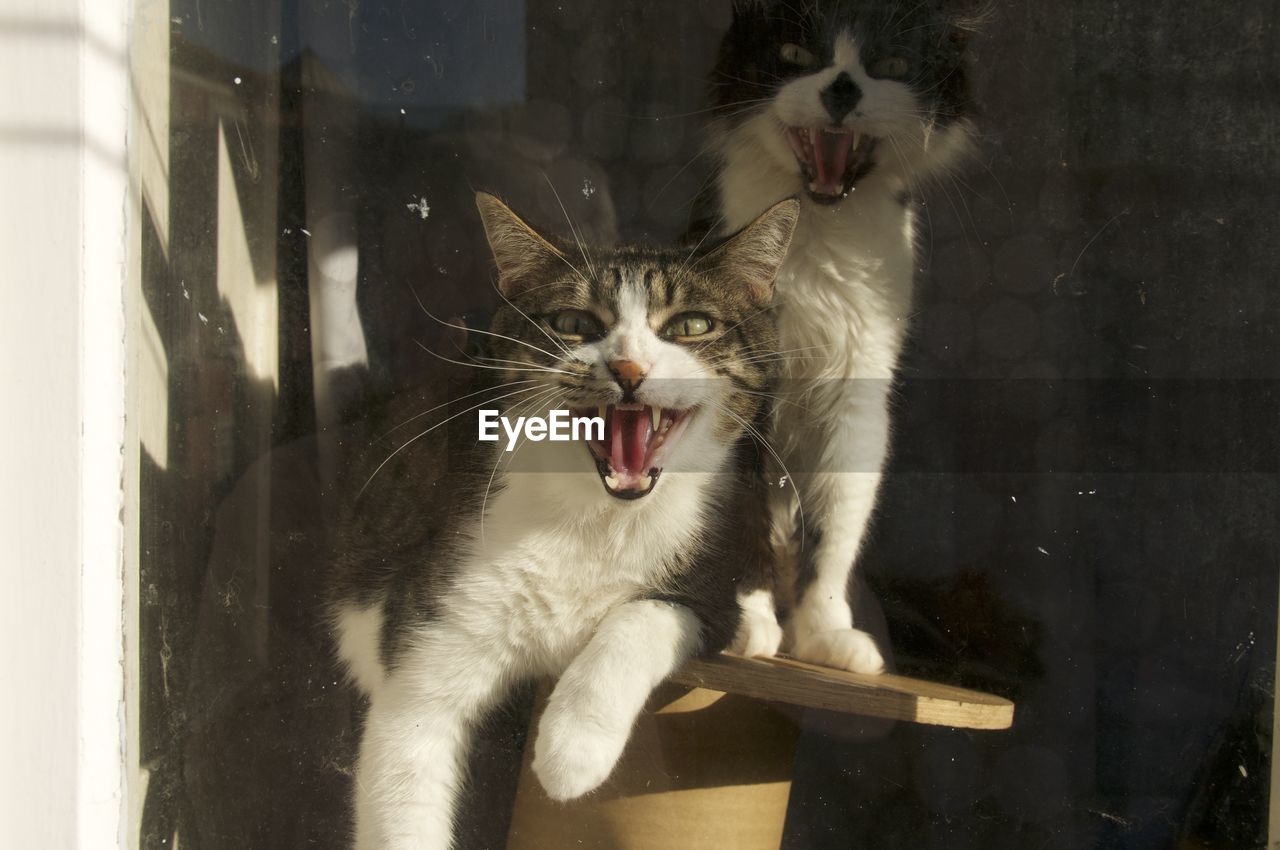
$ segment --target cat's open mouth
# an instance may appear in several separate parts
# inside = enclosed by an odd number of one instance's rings
[[[601,405],[598,410],[576,410],[575,416],[602,416],[605,420],[604,441],[588,441],[588,446],[606,490],[610,495],[623,499],[637,499],[652,491],[662,471],[665,456],[683,431],[693,409],[681,410],[638,404]]]
[[[785,134],[805,177],[810,198],[821,203],[834,203],[847,195],[853,188],[855,183],[869,172],[873,164],[870,156],[878,140],[855,130],[829,127],[787,127]]]

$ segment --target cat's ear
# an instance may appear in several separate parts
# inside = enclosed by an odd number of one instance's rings
[[[499,272],[499,291],[507,297],[536,282],[551,264],[565,261],[565,255],[549,241],[526,223],[504,203],[494,196],[485,192],[477,192],[476,201],[488,242]]]
[[[722,274],[746,285],[752,300],[766,305],[772,300],[775,278],[786,255],[799,214],[800,204],[795,198],[789,198],[774,205],[741,230],[728,238],[706,256],[703,265],[713,265]]]

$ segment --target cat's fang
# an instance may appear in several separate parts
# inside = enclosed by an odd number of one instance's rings
[[[662,419],[662,411],[660,407],[654,406],[650,406],[650,410],[653,430],[655,433],[659,431]]]

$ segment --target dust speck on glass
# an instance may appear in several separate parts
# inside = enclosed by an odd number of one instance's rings
[[[132,178],[142,201],[135,383],[140,451],[138,704],[141,807],[130,838],[143,848],[349,847],[546,847],[552,826],[600,848],[1263,847],[1280,838],[1271,776],[1280,538],[1280,368],[1277,209],[1280,40],[1269,6],[1086,1],[1038,6],[957,0],[140,0],[134,8]],[[680,724],[612,728],[604,719],[700,651],[723,646],[758,655],[777,649],[872,677],[878,670],[999,695],[1016,706],[1012,728],[986,731],[807,708],[737,694],[701,708],[662,688],[649,704]],[[584,502],[565,500],[548,539],[573,540],[593,597],[628,603],[626,618],[571,606],[533,566],[480,576],[451,554],[496,544],[545,505],[514,511],[507,467],[532,477],[577,474]],[[466,678],[428,665],[408,686],[396,674],[432,641],[491,669],[503,688],[449,691],[475,715],[438,739],[414,734],[398,699]],[[506,413],[530,400],[601,418],[606,438],[565,449],[476,440],[476,403],[506,392]],[[670,515],[628,538],[566,531],[605,501]],[[520,594],[547,632],[510,638],[526,655],[496,661],[478,650],[526,624],[483,614],[503,594]],[[403,624],[446,622],[460,599],[475,607],[475,629],[444,637]],[[557,675],[584,693],[608,680],[612,700],[569,711]],[[776,575],[765,565],[771,516],[786,537]],[[591,665],[559,657],[575,638],[601,649]],[[728,810],[693,807],[688,790],[717,789]],[[624,564],[643,599],[622,591],[604,566]],[[641,818],[576,824],[640,801]],[[597,808],[539,809],[588,790]],[[777,504],[795,493],[806,508],[777,524]],[[418,561],[450,565],[409,580]],[[699,491],[681,475],[727,482]],[[643,691],[625,673],[650,671]],[[425,798],[404,789],[439,781]]]

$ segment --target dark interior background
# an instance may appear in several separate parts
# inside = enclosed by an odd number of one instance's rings
[[[1276,216],[1280,214],[1280,10],[1274,2],[1079,1],[1055,4],[998,3],[973,55],[983,141],[975,161],[922,192],[919,313],[902,371],[893,464],[865,564],[902,670],[1003,693],[1018,701],[1014,729],[996,734],[915,727],[841,731],[814,717],[800,744],[785,847],[1260,847],[1265,845],[1277,626],[1280,484],[1275,432],[1280,419]],[[168,362],[168,462],[143,457],[142,574],[143,755],[150,773],[142,846],[269,848],[339,845],[359,706],[339,681],[311,621],[324,545],[325,436],[373,403],[439,367],[415,342],[435,343],[440,331],[416,306],[414,292],[439,316],[483,317],[490,304],[489,261],[470,196],[479,187],[500,193],[537,223],[562,230],[566,212],[596,240],[670,240],[682,233],[709,168],[698,152],[708,75],[729,2],[554,0],[174,0],[170,5],[170,208],[166,221],[144,220],[144,294]],[[217,283],[217,126],[238,127],[231,166],[249,248],[276,277],[278,381],[266,384],[248,368],[245,337]],[[354,246],[367,367],[330,369],[315,352],[317,244]],[[482,745],[466,846],[500,846],[524,709],[517,700]]]

